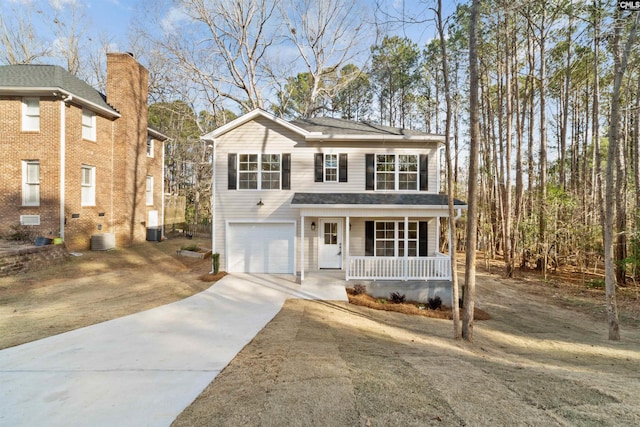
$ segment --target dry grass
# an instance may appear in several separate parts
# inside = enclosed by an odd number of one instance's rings
[[[349,303],[374,309],[379,310],[396,312],[405,314],[422,316],[431,318],[452,320],[452,308],[444,305],[433,311],[423,304],[413,301],[409,301],[402,303],[394,303],[389,300],[373,297],[365,293],[361,293],[356,295],[347,288]],[[488,313],[481,309],[475,307],[474,312],[474,320],[488,320],[492,317]]]
[[[221,279],[225,276],[227,275],[227,273],[223,271],[219,271],[219,272],[214,274],[212,273],[205,273],[198,277],[200,281],[207,282],[215,282]]]

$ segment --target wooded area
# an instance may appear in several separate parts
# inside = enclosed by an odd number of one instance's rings
[[[640,57],[635,42],[639,12],[619,10],[616,2],[564,0],[485,0],[472,3],[477,9],[476,39],[471,31],[472,1],[460,2],[444,14],[440,0],[423,0],[411,9],[395,10],[382,1],[374,5],[356,0],[237,0],[231,1],[167,0],[139,6],[138,21],[130,33],[130,50],[150,69],[151,124],[172,138],[167,147],[167,190],[187,197],[187,220],[198,223],[210,218],[210,151],[197,137],[254,108],[264,108],[286,118],[331,116],[446,134],[448,144],[447,159],[452,162],[442,181],[455,197],[469,201],[471,221],[457,223],[458,250],[476,246],[489,258],[503,257],[506,277],[517,268],[536,268],[546,275],[549,270],[570,264],[583,271],[606,267],[607,304],[610,310],[610,338],[618,339],[615,287],[637,284],[640,274]],[[108,48],[108,39],[96,44],[83,39],[79,7],[70,5],[65,13],[58,11],[50,29],[68,41],[65,50],[39,42],[37,16],[22,10],[17,21],[1,18],[0,61],[8,63],[58,62],[101,88],[104,80],[101,53]],[[403,35],[416,26],[434,35],[423,44]],[[472,154],[478,152],[477,168]]]

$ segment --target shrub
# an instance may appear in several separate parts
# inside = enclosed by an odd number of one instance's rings
[[[404,303],[406,298],[407,297],[403,294],[398,293],[400,292],[392,292],[390,295],[390,301],[395,304]]]
[[[428,298],[427,304],[428,306],[431,310],[435,310],[440,309],[442,305],[442,301],[440,297],[438,296],[433,297],[435,298]]]
[[[604,289],[606,285],[605,280],[601,279],[592,279],[586,283],[586,287],[592,289]]]
[[[366,285],[359,284],[355,284],[353,288],[353,295],[358,295],[366,293],[367,289]]]
[[[378,298],[377,301],[379,304],[383,304],[383,305],[387,303],[387,300],[384,298]]]
[[[8,235],[4,236],[8,240],[26,242],[24,243],[34,242],[36,237],[36,233],[30,227],[19,224],[9,226],[11,230]]]

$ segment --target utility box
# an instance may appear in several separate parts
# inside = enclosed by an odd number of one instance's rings
[[[147,230],[146,240],[149,241],[160,242],[162,239],[162,227],[148,227]]]

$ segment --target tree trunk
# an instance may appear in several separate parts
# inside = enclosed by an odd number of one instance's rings
[[[458,300],[459,298],[459,291],[457,269],[456,242],[456,227],[454,205],[454,175],[452,166],[451,139],[450,135],[451,131],[452,110],[453,108],[451,100],[449,79],[448,60],[445,37],[442,18],[442,0],[438,0],[437,7],[437,25],[440,41],[445,101],[446,105],[445,130],[445,151],[447,175],[447,184],[449,223],[449,254],[451,258],[452,290],[452,309],[454,333],[454,339],[460,338],[460,317]]]
[[[464,294],[464,312],[462,328],[462,338],[468,341],[473,341],[473,326],[475,291],[475,270],[477,235],[477,189],[479,142],[478,87],[477,29],[480,0],[472,0],[471,17],[469,27],[469,70],[470,92],[470,148],[468,190],[467,237],[465,272],[466,288]]]

